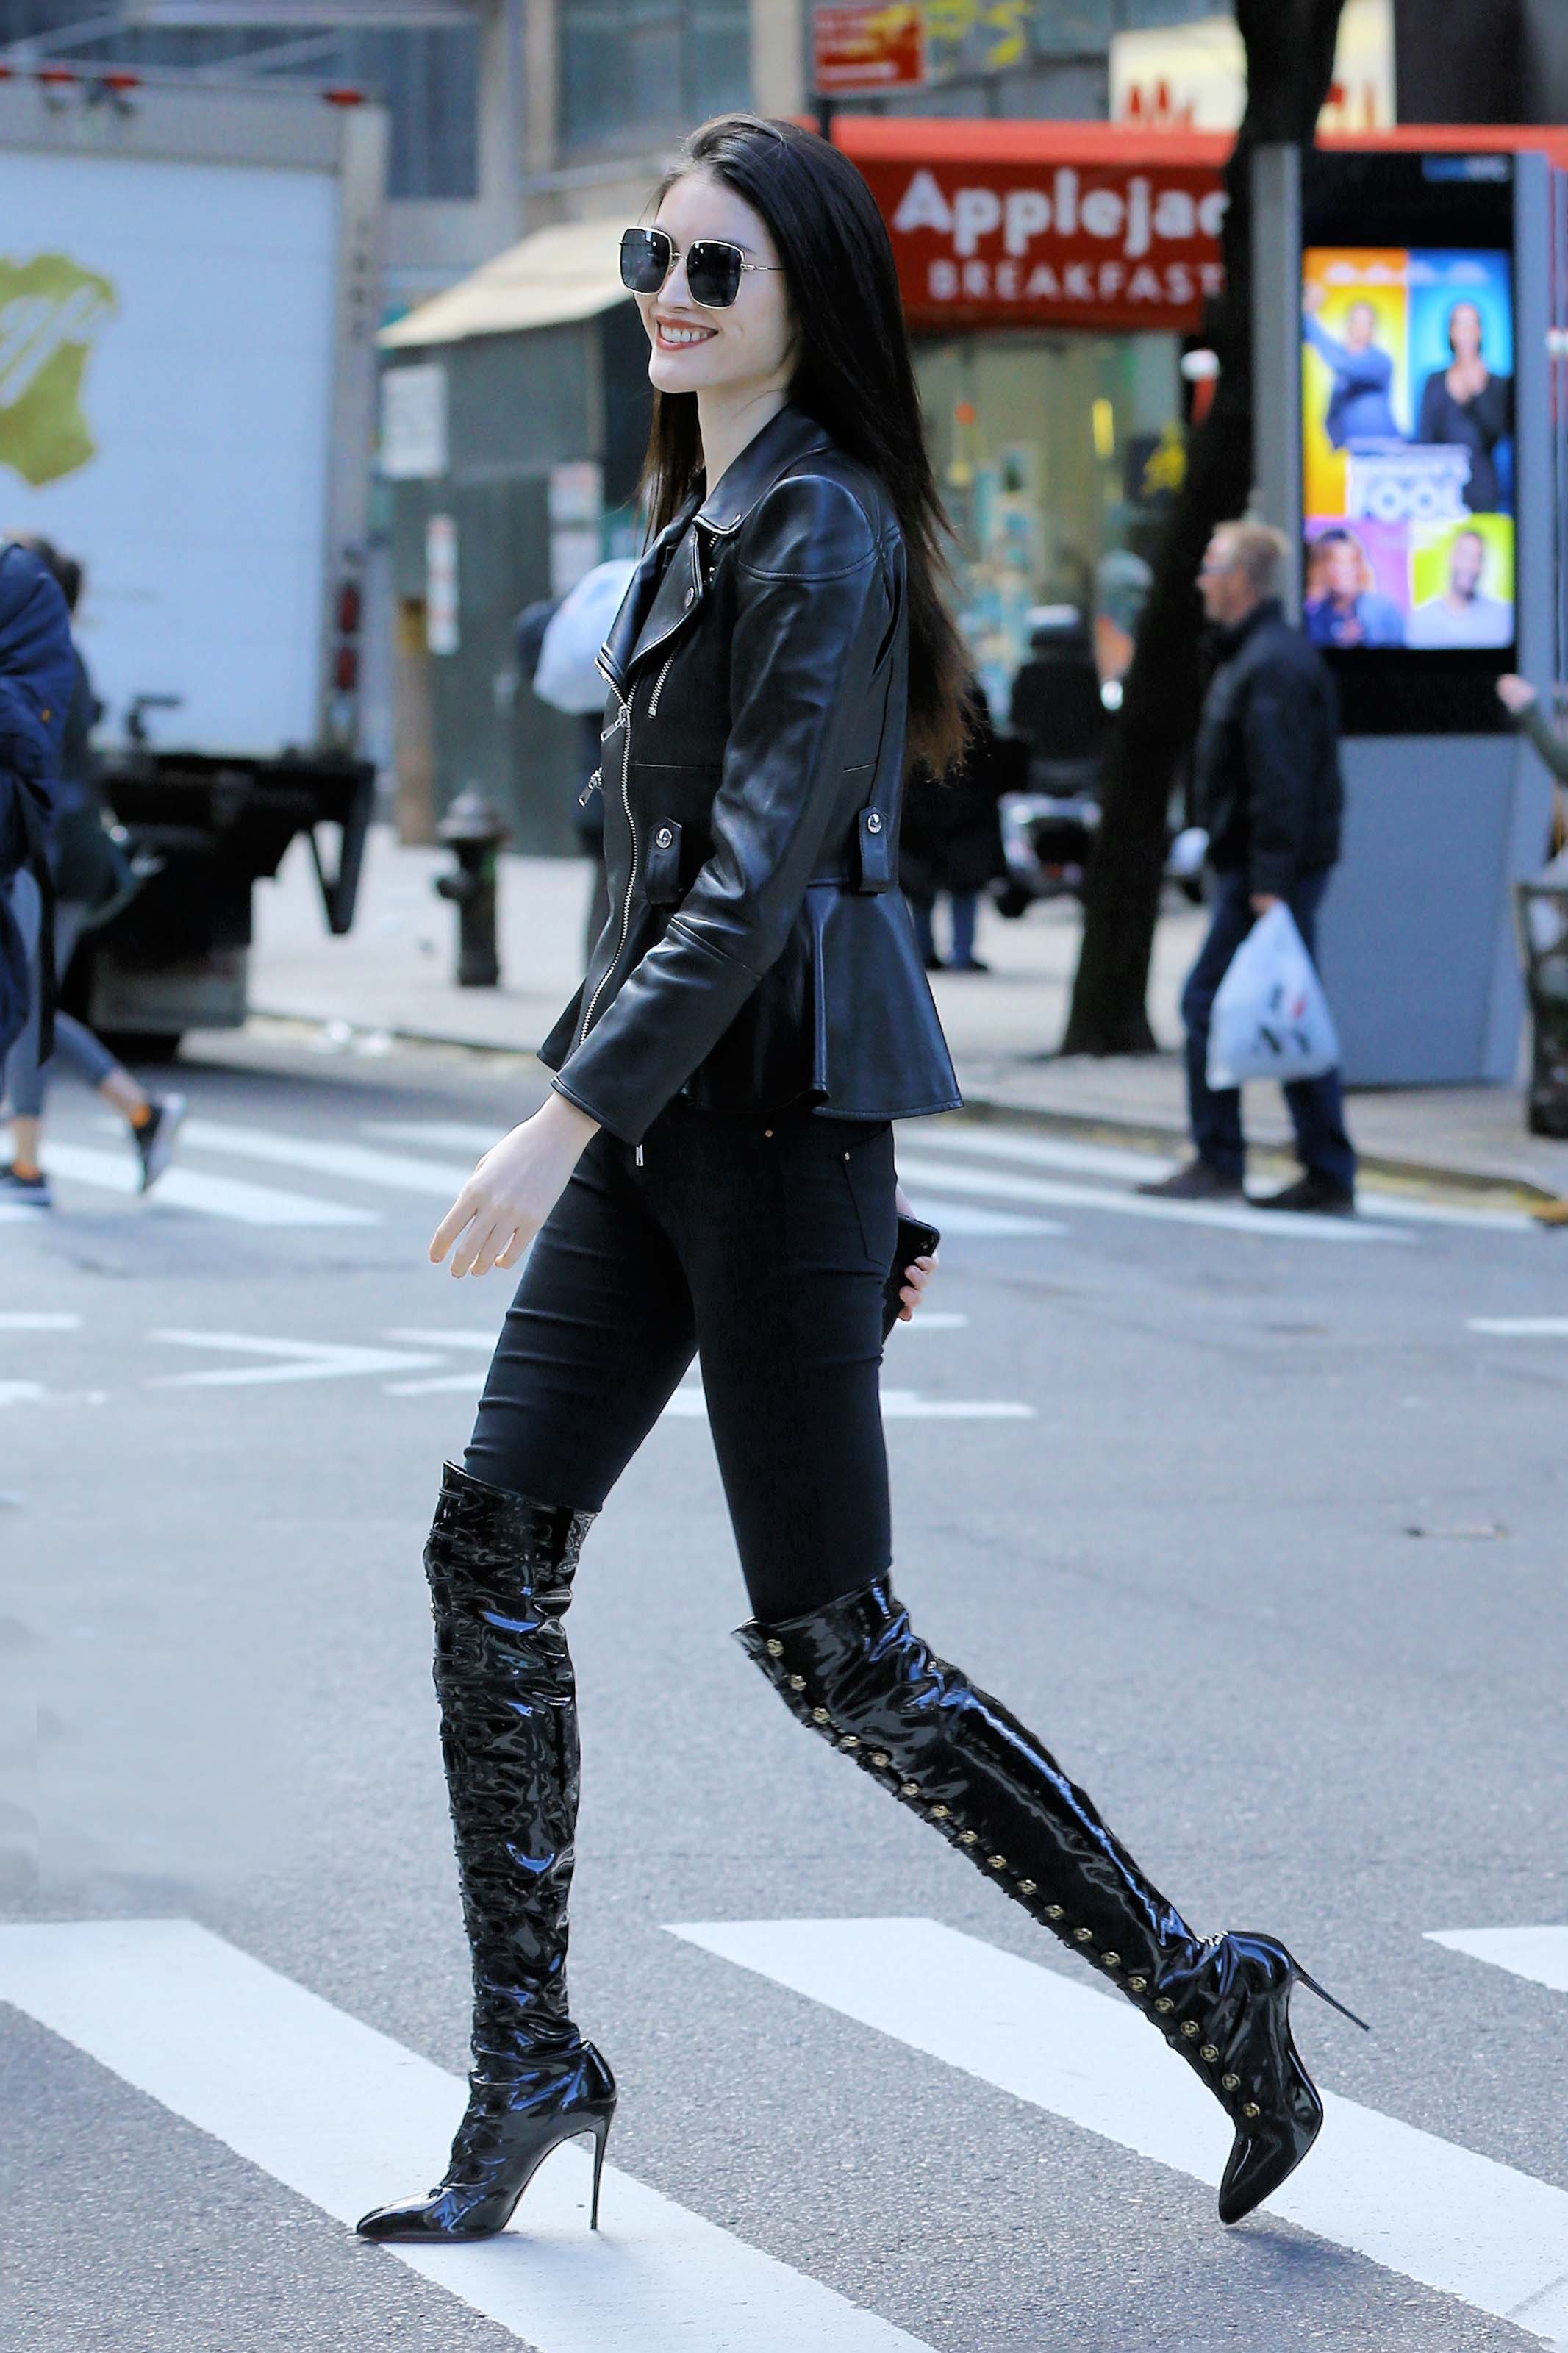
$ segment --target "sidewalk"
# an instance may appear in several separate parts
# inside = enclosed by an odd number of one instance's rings
[[[328,935],[305,846],[295,843],[275,885],[258,885],[250,996],[257,1014],[493,1050],[533,1052],[574,990],[580,976],[589,871],[584,862],[509,856],[502,860],[500,989],[459,989],[454,982],[456,913],[431,887],[450,861],[446,852],[399,846],[387,828],[372,832],[354,930],[342,940]],[[1151,993],[1151,1018],[1163,1051],[1145,1059],[1048,1059],[1064,1026],[1079,935],[1077,906],[1059,901],[1011,923],[985,910],[978,945],[990,974],[933,976],[934,990],[970,1111],[1174,1150],[1185,1142],[1177,997],[1204,927],[1203,911],[1180,905],[1161,921]],[[1521,1187],[1568,1196],[1568,1145],[1529,1136],[1515,1088],[1363,1090],[1351,1097],[1351,1124],[1368,1174],[1395,1181]],[[1264,1149],[1288,1146],[1290,1127],[1276,1089],[1248,1091],[1248,1134]]]

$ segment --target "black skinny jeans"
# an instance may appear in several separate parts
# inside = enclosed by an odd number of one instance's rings
[[[891,1557],[888,1476],[879,1398],[883,1284],[897,1248],[891,1126],[820,1117],[804,1110],[761,1115],[704,1112],[677,1100],[647,1130],[640,1166],[633,1147],[600,1130],[534,1243],[496,1348],[465,1464],[474,1478],[555,1504],[597,1511],[700,1353],[712,1436],[752,1609],[764,1622],[816,1609],[887,1572]]]

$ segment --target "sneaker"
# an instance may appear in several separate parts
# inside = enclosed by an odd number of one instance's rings
[[[1343,1187],[1322,1172],[1310,1170],[1290,1185],[1272,1195],[1255,1198],[1252,1205],[1259,1209],[1347,1216],[1355,1215],[1354,1190]]]
[[[1219,1168],[1196,1156],[1169,1176],[1139,1184],[1134,1189],[1141,1195],[1182,1201],[1229,1200],[1244,1198],[1244,1189],[1240,1176]]]
[[[168,1165],[176,1134],[187,1112],[187,1099],[180,1093],[172,1093],[153,1101],[152,1119],[132,1132],[142,1165],[141,1192],[148,1192]]]
[[[973,955],[966,959],[951,963],[948,968],[954,971],[985,973],[992,969],[987,963]]]
[[[32,1176],[19,1176],[13,1167],[8,1166],[0,1169],[0,1199],[46,1209],[53,1208],[52,1195],[47,1176],[41,1173]]]

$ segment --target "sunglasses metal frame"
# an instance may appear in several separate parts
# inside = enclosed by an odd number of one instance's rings
[[[750,273],[776,274],[782,272],[783,265],[761,265],[745,259],[744,249],[730,239],[699,238],[685,251],[688,268],[688,293],[694,305],[702,308],[731,308],[739,294],[739,276]],[[706,247],[735,257],[737,280],[734,292],[722,302],[705,301],[691,290],[689,275],[691,255]],[[666,229],[654,227],[629,229],[622,232],[621,248],[624,285],[626,239],[629,236],[662,239],[668,252],[658,286],[646,290],[628,287],[628,290],[654,295],[661,293],[682,250]]]

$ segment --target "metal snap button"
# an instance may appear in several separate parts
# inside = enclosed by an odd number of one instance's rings
[[[662,849],[668,849],[674,839],[670,827],[660,827],[656,836],[656,846]]]
[[[882,818],[879,813],[876,811],[871,811],[867,819],[868,830],[873,834],[879,833],[882,828]]]

